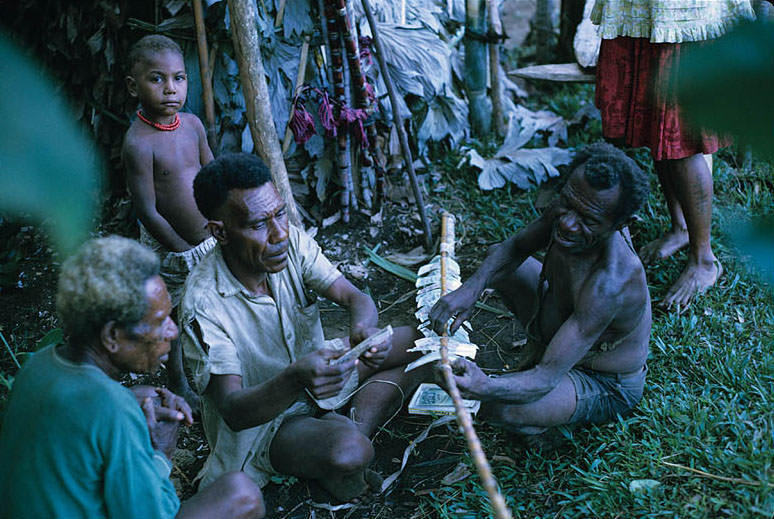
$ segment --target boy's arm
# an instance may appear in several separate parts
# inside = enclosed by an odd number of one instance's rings
[[[213,152],[211,150],[208,143],[206,131],[200,119],[193,114],[193,119],[195,119],[198,138],[199,155],[201,167],[214,160]]]
[[[171,251],[180,252],[190,249],[191,245],[178,234],[164,217],[159,214],[156,208],[156,200],[153,176],[153,158],[152,151],[146,147],[130,141],[124,143],[123,157],[127,172],[127,182],[134,206],[140,220],[150,234],[164,246]]]

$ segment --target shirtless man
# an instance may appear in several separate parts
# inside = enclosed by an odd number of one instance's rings
[[[630,242],[626,226],[648,195],[648,177],[622,152],[607,144],[595,144],[580,150],[571,167],[571,172],[557,200],[543,214],[506,241],[493,247],[479,269],[457,290],[440,299],[429,314],[435,330],[441,333],[449,323],[452,334],[472,313],[476,301],[486,288],[495,288],[516,317],[525,325],[531,359],[519,372],[489,378],[474,363],[461,358],[454,363],[455,380],[465,398],[482,400],[481,417],[521,434],[539,434],[548,427],[571,423],[604,423],[630,411],[642,397],[651,324],[650,300],[643,267]],[[530,256],[547,247],[544,264]]]
[[[193,179],[203,165],[213,160],[213,155],[207,143],[205,130],[200,120],[193,114],[180,112],[187,97],[187,78],[181,49],[174,41],[162,35],[151,35],[140,39],[132,48],[129,55],[130,73],[126,78],[129,94],[137,98],[141,106],[125,137],[122,154],[128,175],[128,186],[140,223],[140,241],[160,255],[162,262],[162,276],[168,288],[174,307],[178,306],[183,284],[189,271],[216,244],[206,229],[206,220],[197,209],[193,196]],[[197,407],[198,398],[190,389],[183,372],[180,343],[175,339],[167,366],[168,384],[174,392],[184,397],[193,407]]]

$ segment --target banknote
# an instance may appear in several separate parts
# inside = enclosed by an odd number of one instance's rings
[[[455,414],[455,408],[451,397],[441,388],[436,384],[422,383],[413,396],[409,404],[409,414],[436,415]],[[475,414],[480,408],[480,401],[463,399],[463,405],[471,414]]]
[[[379,345],[391,339],[393,334],[393,330],[390,324],[387,327],[372,335],[367,338],[338,358],[331,360],[330,364],[335,365],[343,363],[353,359],[357,358],[372,347]]]

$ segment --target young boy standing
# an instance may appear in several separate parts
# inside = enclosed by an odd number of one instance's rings
[[[142,37],[129,52],[129,75],[125,77],[130,95],[138,99],[140,108],[125,137],[122,150],[122,158],[127,170],[128,187],[140,222],[140,241],[154,250],[162,259],[161,274],[168,288],[174,307],[178,305],[183,285],[190,269],[216,244],[206,229],[206,220],[198,211],[193,195],[193,180],[201,167],[214,159],[208,144],[203,124],[194,114],[180,112],[187,97],[187,79],[182,51],[174,41],[160,34]],[[190,389],[182,369],[182,356],[179,342],[174,340],[167,365],[168,385],[172,391],[181,395],[195,408],[199,398]]]

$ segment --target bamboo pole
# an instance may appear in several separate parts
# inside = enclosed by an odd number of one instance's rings
[[[379,35],[379,31],[368,0],[361,0],[372,34],[373,42],[380,71],[389,95],[392,111],[393,122],[398,133],[405,165],[408,172],[417,207],[424,231],[424,247],[428,253],[432,248],[432,236],[429,221],[426,214],[423,198],[416,176],[413,164],[413,160],[406,132],[401,120],[397,96],[385,59],[385,55]]]
[[[281,27],[283,22],[284,15],[286,4],[286,0],[280,0],[276,15],[274,26],[277,27]]]
[[[486,33],[485,0],[466,0],[465,49],[465,83],[468,97],[469,109],[469,118],[472,134],[477,137],[484,136],[490,132],[491,122],[491,107],[486,94],[487,82],[487,54],[486,43],[480,38]]]
[[[442,370],[446,386],[454,404],[458,423],[463,432],[475,466],[492,505],[493,512],[496,519],[511,519],[512,515],[497,487],[497,482],[482,448],[481,443],[473,426],[471,415],[463,403],[462,397],[456,384],[449,359],[447,330],[440,337],[440,349]],[[440,272],[441,298],[449,291],[446,285],[447,263],[454,250],[454,216],[444,210],[442,214],[441,227],[440,262]]]
[[[206,131],[208,143],[211,150],[217,149],[217,134],[215,124],[214,99],[212,87],[209,55],[204,20],[204,15],[201,0],[192,0],[198,54],[200,69],[200,77],[202,85],[202,96],[206,126]]]
[[[362,194],[367,207],[372,205],[369,182],[362,182],[363,178],[369,178],[370,169],[375,161],[376,130],[373,117],[374,107],[368,96],[367,85],[367,80],[362,69],[356,33],[352,26],[351,19],[348,11],[347,0],[336,0],[337,14],[342,37],[345,44],[350,75],[350,80],[346,84],[350,87],[354,86],[355,98],[357,107],[366,111],[368,118],[364,123],[364,128],[369,144],[367,150],[361,147],[361,180],[360,185]],[[357,201],[353,200],[353,207]]]
[[[490,83],[492,103],[492,128],[498,137],[503,137],[505,134],[505,123],[503,114],[502,99],[502,87],[500,74],[499,57],[499,40],[490,42],[489,47],[489,61]],[[502,25],[499,13],[498,4],[497,0],[487,0],[489,16],[490,28],[492,33],[498,36],[502,35]]]
[[[271,172],[274,183],[280,195],[286,204],[290,222],[300,226],[300,220],[290,185],[271,111],[270,98],[261,54],[259,37],[257,31],[257,15],[255,2],[250,0],[228,0],[228,6],[231,17],[233,42],[239,68],[241,83],[247,110],[248,121],[255,148],[266,163]]]
[[[306,35],[300,51],[299,66],[293,92],[293,100],[291,106],[290,113],[284,136],[282,147],[282,156],[286,155],[289,149],[292,137],[292,132],[290,124],[296,105],[296,97],[305,79],[305,75],[310,41],[310,37]]]
[[[325,0],[325,18],[328,28],[328,43],[331,59],[330,65],[333,79],[333,91],[334,97],[340,106],[346,106],[347,94],[344,72],[345,67],[340,28],[337,19],[335,0]],[[350,167],[349,136],[347,129],[339,129],[337,136],[337,160],[339,171],[339,177],[342,190],[340,197],[340,203],[343,223],[349,222],[352,179]]]

